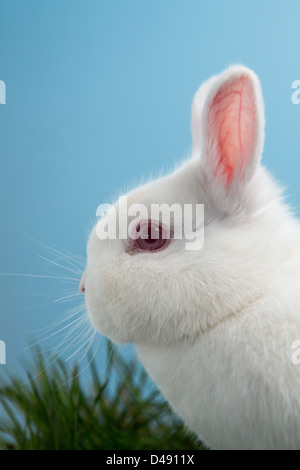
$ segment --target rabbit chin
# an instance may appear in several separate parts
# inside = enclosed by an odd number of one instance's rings
[[[117,344],[132,343],[152,344],[151,328],[154,334],[154,328],[148,327],[135,319],[132,318],[132,314],[128,314],[121,305],[113,307],[114,306],[109,307],[103,302],[100,303],[95,296],[86,295],[86,303],[88,315],[93,326],[96,330]]]
[[[127,301],[126,296],[120,297],[120,291],[115,291],[115,299],[119,297],[119,301],[111,301],[106,294],[105,289],[95,289],[87,282],[86,297],[86,304],[88,315],[93,326],[96,330],[117,344],[130,343],[150,345],[174,344],[191,338],[190,332],[186,328],[184,323],[174,321],[170,318],[168,319],[165,311],[158,307],[154,312],[152,309],[154,305],[149,306],[145,304],[141,306],[139,304],[136,309],[130,300]],[[194,336],[198,328],[195,326],[192,336]],[[172,307],[167,310],[172,313]]]
[[[133,342],[141,336],[141,332],[137,332],[137,322],[133,317],[132,313],[126,309],[126,299],[120,300],[120,294],[117,287],[114,289],[111,284],[107,290],[107,282],[103,278],[99,283],[99,277],[102,277],[98,270],[97,274],[87,270],[89,274],[86,282],[85,301],[88,315],[91,323],[96,330],[114,342],[118,344]],[[106,275],[102,272],[104,277]]]
[[[125,343],[134,342],[130,335],[126,328],[122,330],[114,325],[111,314],[98,306],[94,309],[88,306],[90,302],[86,301],[88,315],[92,325],[98,332],[105,336],[109,339],[117,344],[121,344]]]

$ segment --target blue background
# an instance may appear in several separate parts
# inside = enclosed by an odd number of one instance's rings
[[[11,273],[79,277],[43,260],[39,255],[58,261],[58,257],[31,239],[71,252],[84,258],[87,235],[95,219],[96,208],[100,203],[109,202],[120,189],[138,183],[144,177],[172,167],[174,162],[189,154],[191,148],[190,111],[193,96],[201,82],[233,63],[242,63],[255,70],[261,79],[266,105],[266,140],[263,161],[278,180],[288,188],[288,198],[299,215],[300,189],[299,180],[300,106],[291,104],[292,82],[300,78],[300,4],[298,0],[256,0],[249,2],[237,0],[186,1],[98,0],[12,1],[0,0],[0,79],[5,81],[7,89],[7,105],[0,105],[0,187],[1,195],[0,338],[7,344],[7,366],[0,366],[14,370],[30,354],[25,348],[29,338],[43,339],[44,335],[32,333],[63,319],[69,307],[67,303],[53,302],[77,287],[77,281],[5,275]],[[58,344],[58,336],[53,335],[45,343],[50,349]],[[81,359],[85,353],[82,348],[73,358]],[[100,347],[97,360],[101,363],[104,350]]]

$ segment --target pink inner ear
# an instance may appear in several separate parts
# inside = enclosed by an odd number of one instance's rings
[[[212,163],[216,175],[225,175],[227,187],[235,174],[240,178],[243,178],[247,167],[251,161],[255,150],[256,136],[256,110],[255,99],[252,84],[249,78],[245,76],[241,76],[232,80],[221,87],[215,96],[210,107],[208,117],[208,154],[212,151],[218,155],[209,155],[209,158],[214,160]]]

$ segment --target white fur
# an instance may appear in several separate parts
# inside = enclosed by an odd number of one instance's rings
[[[255,74],[242,66],[235,66],[209,81],[197,94],[194,102],[192,120],[194,151],[192,158],[170,174],[128,193],[129,204],[139,202],[148,206],[152,203],[205,203],[205,244],[201,251],[184,250],[185,240],[173,240],[166,249],[155,253],[142,253],[132,254],[126,251],[126,240],[98,240],[95,228],[90,237],[87,250],[87,266],[84,276],[87,308],[92,322],[97,329],[117,343],[134,342],[140,359],[168,401],[185,422],[206,444],[215,449],[300,449],[300,368],[292,363],[292,342],[300,338],[300,296],[299,292],[300,256],[300,226],[281,199],[281,190],[260,163],[264,132],[263,102],[259,82]],[[254,89],[257,128],[255,148],[244,177],[234,176],[232,184],[226,188],[211,171],[209,157],[204,146],[207,129],[207,113],[213,98],[223,84],[239,76],[247,77]]]

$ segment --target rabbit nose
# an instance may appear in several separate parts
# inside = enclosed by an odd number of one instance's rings
[[[82,277],[79,285],[79,289],[81,293],[85,293],[85,271]]]

